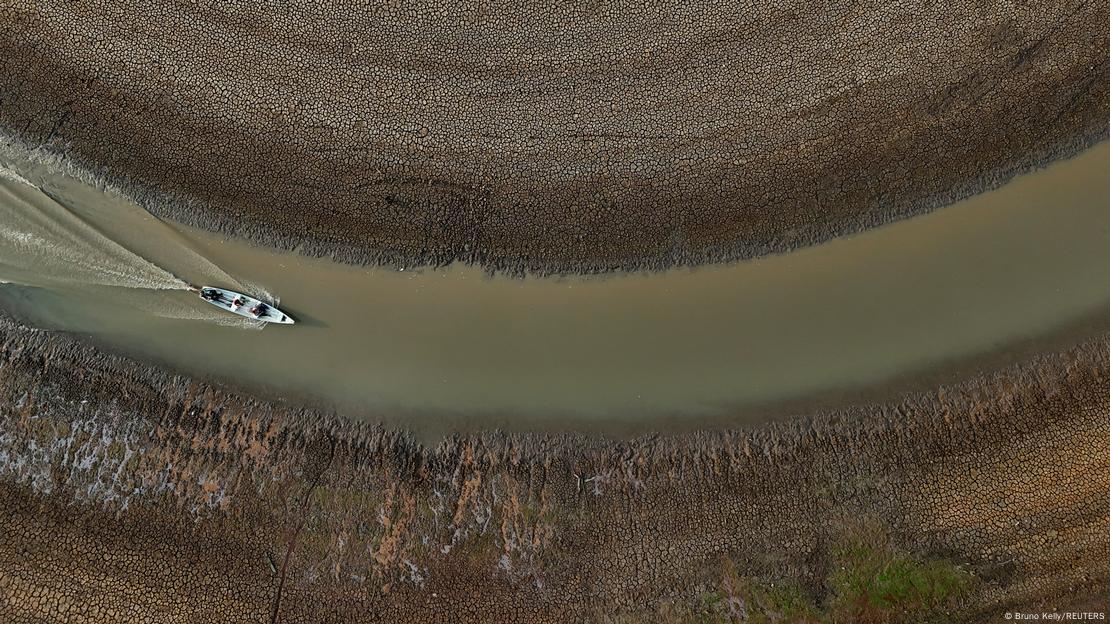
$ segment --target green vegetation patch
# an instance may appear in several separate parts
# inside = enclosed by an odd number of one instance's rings
[[[739,621],[754,624],[770,624],[780,622],[815,623],[821,621],[821,614],[811,599],[799,586],[784,582],[763,584],[752,578],[739,575],[732,561],[726,559],[723,564],[720,592],[716,592],[708,610],[716,616],[707,620],[713,622],[726,622]]]
[[[904,624],[946,621],[945,611],[955,608],[960,597],[966,594],[974,581],[973,576],[951,562],[914,556],[896,547],[882,527],[873,523],[855,523],[846,528],[841,538],[830,550],[830,571],[824,582],[824,595],[816,596],[791,581],[769,581],[741,575],[732,559],[723,560],[719,578],[711,590],[703,592],[685,613],[678,616],[673,611],[660,621],[693,624],[730,624],[734,623],[767,624]]]
[[[971,575],[954,564],[940,560],[926,560],[912,556],[893,547],[886,536],[872,528],[866,528],[851,535],[833,550],[834,568],[827,581],[833,596],[828,608],[835,621],[898,622],[927,621],[930,614],[952,603],[967,591],[973,579]]]

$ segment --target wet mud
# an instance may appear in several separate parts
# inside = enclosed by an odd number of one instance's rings
[[[970,594],[947,606],[950,621],[980,621],[1016,609],[1096,601],[1110,586],[1108,492],[1110,342],[1104,335],[1066,352],[1041,356],[996,373],[885,403],[799,417],[750,429],[616,440],[590,436],[486,433],[451,437],[428,447],[402,433],[339,420],[296,405],[232,393],[101,353],[59,335],[32,331],[4,322],[0,366],[0,535],[0,611],[8,621],[130,621],[142,614],[155,620],[560,622],[573,621],[655,621],[666,605],[688,601],[720,575],[720,561],[728,557],[744,575],[764,583],[794,582],[818,602],[829,599],[823,584],[839,518],[871,518],[907,549],[953,562],[976,579]]]

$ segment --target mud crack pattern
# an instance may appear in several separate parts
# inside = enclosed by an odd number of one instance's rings
[[[338,8],[333,4],[231,2],[169,5],[141,0],[0,2],[0,122],[35,144],[51,145],[133,184],[158,214],[261,241],[347,260],[406,264],[468,260],[506,271],[586,272],[743,258],[802,246],[928,209],[985,188],[1106,134],[1109,119],[1110,15],[1104,2],[954,3],[684,3],[378,3]]]

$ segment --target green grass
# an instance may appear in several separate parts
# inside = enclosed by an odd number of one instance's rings
[[[973,579],[969,573],[946,561],[921,559],[895,549],[884,535],[871,528],[865,528],[851,535],[833,551],[834,568],[827,583],[833,595],[829,605],[829,614],[833,621],[892,623],[927,621],[929,615],[955,600],[968,589]]]
[[[692,621],[719,624],[740,621],[737,615],[742,611],[747,617],[742,621],[752,624],[803,623],[822,622],[821,613],[809,596],[798,586],[787,582],[771,583],[761,583],[753,578],[739,575],[733,562],[726,559],[723,563],[719,590],[704,593],[701,598],[703,617]]]
[[[939,607],[963,592],[968,583],[968,575],[947,563],[921,561],[911,558],[897,557],[886,561],[872,559],[852,562],[830,578],[835,597],[830,606],[836,621],[897,622],[919,621],[930,611]]]
[[[740,575],[732,560],[724,560],[717,580],[710,591],[703,592],[683,616],[666,620],[691,624],[869,624],[907,624],[945,620],[943,610],[954,607],[956,602],[970,587],[975,578],[954,564],[943,560],[918,557],[897,548],[883,529],[874,523],[857,523],[846,528],[840,540],[830,551],[830,570],[825,580],[823,596],[812,596],[799,586],[788,581],[771,582]]]

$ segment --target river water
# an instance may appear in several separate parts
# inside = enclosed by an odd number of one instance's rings
[[[677,423],[731,418],[746,408],[879,385],[1048,336],[1110,308],[1110,141],[1077,156],[942,210],[788,254],[723,266],[590,278],[491,278],[468,266],[408,271],[350,266],[257,247],[156,219],[122,197],[62,173],[58,163],[33,163],[15,149],[0,156],[0,282],[0,307],[34,325],[73,332],[120,351],[260,390],[318,397],[361,419],[402,419],[416,429],[495,425],[523,428],[591,423]],[[298,325],[262,327],[214,309],[184,289],[187,282],[280,296],[280,306],[299,320]]]

